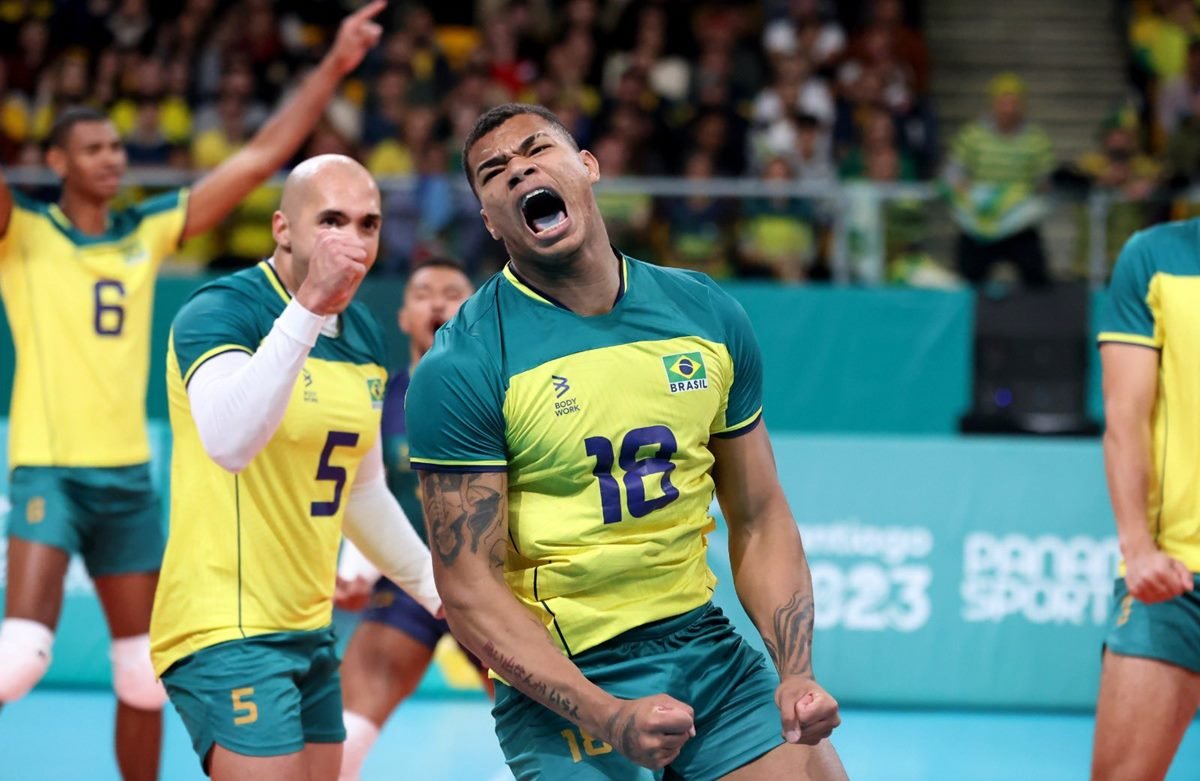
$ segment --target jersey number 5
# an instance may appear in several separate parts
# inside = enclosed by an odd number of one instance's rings
[[[344,467],[334,466],[330,462],[334,449],[341,446],[350,447],[357,445],[359,437],[358,433],[331,431],[328,435],[321,456],[316,475],[317,481],[334,481],[334,492],[332,501],[315,501],[311,503],[311,516],[316,517],[326,517],[335,515],[339,509],[348,473]]]
[[[619,464],[623,472],[627,506],[630,516],[640,518],[669,504],[679,497],[679,491],[670,481],[669,476],[676,466],[670,459],[677,451],[677,441],[672,431],[662,424],[630,430],[625,436],[620,447]],[[604,437],[597,436],[584,439],[587,454],[597,460],[593,473],[599,481],[603,520],[605,524],[620,522],[623,518],[620,487],[612,472],[614,464],[614,444]],[[647,500],[644,478],[660,475],[662,496]],[[646,447],[658,447],[652,456],[638,458],[639,452]]]

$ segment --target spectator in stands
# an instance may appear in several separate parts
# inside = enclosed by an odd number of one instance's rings
[[[31,115],[28,99],[21,93],[7,88],[7,67],[4,60],[0,58],[0,165],[11,165],[20,153],[21,146],[30,133]]]
[[[597,191],[596,201],[602,215],[612,243],[621,250],[635,257],[644,258],[649,256],[645,242],[645,237],[653,212],[653,200],[643,192],[612,192],[602,187]],[[615,135],[607,135],[597,140],[591,148],[598,161],[603,182],[627,176],[630,151],[625,141]]]
[[[1157,100],[1157,118],[1160,132],[1164,138],[1170,138],[1184,119],[1192,115],[1192,106],[1195,95],[1200,94],[1200,39],[1193,39],[1189,45],[1185,67],[1182,73],[1162,84],[1159,90]]]
[[[59,111],[69,106],[84,104],[90,91],[87,55],[81,51],[73,51],[63,55],[51,69],[44,74],[40,82],[33,112],[31,140],[40,142],[45,139]]]
[[[1154,13],[1141,16],[1135,21],[1131,35],[1135,60],[1142,69],[1161,81],[1169,80],[1184,72],[1190,41],[1200,33],[1200,23],[1197,19],[1197,10],[1193,0],[1155,0]]]
[[[1127,238],[1148,224],[1158,206],[1148,201],[1164,181],[1164,167],[1141,148],[1139,129],[1135,112],[1131,109],[1123,109],[1106,120],[1101,129],[1099,148],[1080,156],[1073,168],[1091,187],[1117,196],[1107,212],[1105,254],[1111,267]],[[1077,244],[1076,270],[1082,277],[1086,272],[1091,232],[1082,229]],[[1087,218],[1086,208],[1080,208],[1079,219],[1082,226]]]
[[[809,278],[818,250],[818,239],[813,211],[803,199],[782,194],[750,199],[745,203],[738,232],[738,274],[744,277],[765,277],[790,282],[801,282]],[[793,181],[796,175],[785,157],[774,157],[766,162],[761,178],[764,183],[780,185]]]
[[[733,229],[736,218],[736,204],[732,199],[713,197],[704,194],[704,183],[714,176],[714,162],[701,152],[689,157],[685,165],[684,176],[695,189],[693,194],[684,198],[673,198],[665,200],[663,220],[657,231],[655,258],[662,258],[666,265],[700,270],[716,278],[728,278],[732,273],[731,259],[733,244]]]
[[[896,59],[912,74],[914,86],[918,94],[927,93],[929,80],[929,56],[923,33],[905,23],[902,0],[874,0],[871,4],[869,30],[879,30],[885,32],[891,40],[891,47]],[[865,57],[866,36],[861,32],[849,46],[849,59],[861,59]]]
[[[253,190],[211,235],[197,237],[187,250],[189,255],[207,254],[211,258],[210,267],[214,269],[237,268],[252,264],[271,254],[274,244],[270,226],[271,218],[279,199],[279,189],[268,184]],[[215,105],[219,126],[198,134],[193,140],[191,151],[193,164],[198,170],[209,170],[214,168],[237,152],[249,139],[255,129],[247,121],[247,99],[239,92],[231,90],[222,94]]]
[[[839,166],[839,176],[844,179],[875,179],[871,172],[872,163],[889,171],[894,168],[894,173],[882,178],[887,181],[915,181],[918,174],[916,163],[911,154],[898,146],[895,123],[890,112],[883,106],[872,106],[865,109],[861,116],[860,142],[846,154]]]
[[[811,61],[819,72],[831,70],[843,53],[846,46],[846,35],[840,24],[824,11],[822,0],[791,0],[789,13],[768,23],[764,29],[763,46],[769,54],[802,54]]]
[[[681,146],[687,150],[685,157],[698,153],[708,157],[714,164],[715,175],[723,177],[739,177],[745,172],[745,135],[740,117],[733,112],[719,108],[703,108],[686,127],[681,138]]]
[[[638,10],[638,18],[632,50],[615,50],[609,53],[603,64],[603,88],[609,95],[617,91],[620,80],[635,67],[639,73],[645,73],[648,87],[659,98],[672,102],[685,100],[691,80],[690,65],[685,58],[667,50],[667,11],[657,4],[647,4]]]
[[[412,75],[408,68],[401,66],[387,66],[373,81],[367,99],[363,122],[363,142],[367,150],[371,150],[376,145],[398,135],[402,122]]]
[[[1025,84],[1017,75],[1004,72],[990,81],[991,116],[966,125],[954,140],[943,176],[950,188],[954,218],[959,228],[958,259],[960,274],[973,283],[983,282],[994,263],[1006,260],[1016,265],[1026,285],[1039,285],[1047,282],[1047,264],[1038,227],[1047,210],[1044,191],[1055,166],[1050,138],[1041,128],[1025,120]]]
[[[787,121],[787,117],[799,113],[815,116],[825,128],[832,128],[835,112],[833,95],[826,80],[815,75],[808,59],[801,54],[781,54],[772,58],[773,78],[771,84],[760,91],[754,100],[752,114],[757,132],[768,131],[770,127],[778,123]]]
[[[50,34],[49,25],[42,19],[30,18],[21,25],[16,48],[4,54],[8,73],[8,85],[10,89],[23,94],[31,100],[37,92],[41,76],[50,62]]]
[[[776,157],[784,157],[795,176],[803,181],[813,183],[832,183],[836,181],[836,175],[829,135],[816,117],[806,114],[796,114],[787,118],[786,122],[777,123],[755,137],[752,153],[755,171],[764,171],[767,162]]]
[[[121,0],[116,11],[108,16],[107,27],[117,47],[128,50],[138,50],[153,32],[153,21],[146,0]]]
[[[130,165],[165,165],[169,163],[175,150],[188,143],[192,135],[191,113],[184,96],[167,94],[167,73],[161,60],[153,55],[140,58],[136,71],[136,83],[131,93],[120,98],[110,109],[110,115],[116,128],[125,141]]]
[[[1194,184],[1200,180],[1200,91],[1190,95],[1189,111],[1179,122],[1168,140],[1165,157],[1167,168],[1171,177],[1182,184]]]

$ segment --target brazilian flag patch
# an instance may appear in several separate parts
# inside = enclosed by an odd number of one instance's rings
[[[707,389],[707,373],[702,354],[698,352],[662,356],[662,358],[671,394],[689,391]]]
[[[373,408],[378,409],[382,408],[384,399],[384,385],[382,380],[378,378],[368,378],[366,381],[370,398]]]

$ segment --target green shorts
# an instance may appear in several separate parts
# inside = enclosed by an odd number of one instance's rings
[[[7,536],[43,544],[81,555],[92,577],[160,570],[164,547],[160,500],[153,487],[149,464],[102,468],[80,467],[17,467],[12,470],[10,481],[10,509]]]
[[[1193,590],[1166,602],[1147,604],[1134,599],[1129,593],[1123,577],[1116,580],[1113,601],[1105,647],[1116,654],[1154,659],[1182,667],[1200,674],[1200,575],[1194,575]]]
[[[670,767],[655,774],[620,755],[612,747],[581,733],[575,725],[510,687],[497,682],[494,714],[497,734],[508,765],[518,781],[570,779],[574,781],[627,780],[657,778],[708,781],[722,777],[782,744],[780,715],[773,697],[779,680],[762,655],[739,637],[721,610],[710,603],[685,614],[638,627],[572,658],[588,679],[615,696],[629,700],[664,692],[694,708],[696,732]]]
[[[314,631],[274,633],[225,642],[203,649],[176,662],[161,676],[170,700],[182,718],[206,773],[208,755],[215,743],[238,754],[253,756],[279,756],[301,751],[306,743],[342,743],[345,739],[336,640],[332,627]]]

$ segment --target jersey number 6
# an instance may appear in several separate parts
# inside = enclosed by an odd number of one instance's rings
[[[95,283],[94,290],[94,327],[97,334],[104,336],[117,336],[122,333],[124,318],[124,310],[122,303],[125,292],[124,286],[120,281],[112,280],[100,280]],[[112,295],[106,292],[112,290]]]
[[[679,496],[679,491],[670,481],[669,476],[676,466],[670,459],[677,452],[677,441],[672,431],[662,424],[630,430],[625,436],[620,447],[619,464],[624,473],[624,483],[629,514],[635,518],[640,518],[671,503]],[[584,439],[587,454],[597,460],[593,472],[599,482],[603,520],[605,524],[620,522],[623,518],[620,487],[612,472],[614,464],[614,444],[604,437],[598,436]],[[661,474],[661,496],[647,500],[644,478]],[[645,458],[638,458],[639,450],[650,446],[657,446],[657,453]]]

